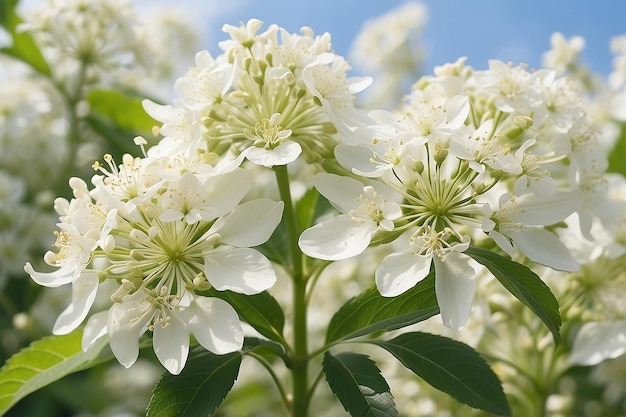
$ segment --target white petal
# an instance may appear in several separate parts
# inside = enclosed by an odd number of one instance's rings
[[[78,272],[78,267],[76,262],[71,262],[65,261],[56,271],[46,273],[35,271],[30,263],[26,263],[24,267],[25,272],[28,273],[37,284],[48,287],[56,287],[73,282]]]
[[[150,317],[146,313],[152,308],[149,302],[147,302],[140,290],[135,293],[127,297],[123,303],[116,303],[110,308],[109,312],[107,329],[110,339],[110,345],[114,355],[121,364],[128,368],[136,361],[139,353],[138,341],[143,329]]]
[[[180,311],[180,315],[187,325],[188,328],[203,347],[212,352],[218,354],[224,354],[236,351],[242,348],[244,339],[243,330],[237,314],[233,307],[226,302],[218,298],[196,297],[194,301],[188,308]]]
[[[358,180],[348,177],[325,173],[320,173],[314,177],[313,183],[316,189],[336,208],[342,213],[346,213],[358,206],[358,204],[355,200],[362,194],[364,185]]]
[[[238,293],[249,295],[256,294],[268,289],[276,282],[276,274],[269,260],[256,250],[248,248],[234,248],[207,254],[204,258],[204,271],[210,284],[220,291],[227,290],[231,290]]]
[[[367,76],[362,77],[351,77],[346,80],[347,87],[348,93],[355,94],[362,91],[372,84],[374,78]]]
[[[211,230],[220,234],[222,242],[232,246],[243,247],[250,247],[260,245],[268,240],[280,222],[283,210],[283,202],[275,202],[266,198],[261,198],[244,203],[235,208],[231,213],[217,220]]]
[[[571,272],[577,271],[580,266],[574,259],[567,247],[560,241],[556,235],[546,230],[525,229],[520,231],[510,231],[509,235],[512,239],[519,250],[527,257],[533,261],[557,270]]]
[[[626,319],[621,321],[603,322],[595,322],[585,323],[580,329],[574,341],[570,361],[577,365],[585,365],[590,366],[598,364],[606,359],[610,359],[618,357],[626,352]]]
[[[159,221],[160,220],[165,223],[178,221],[180,220],[184,217],[183,213],[179,210],[175,209],[168,209],[164,211],[163,211],[159,217]]]
[[[107,334],[107,326],[109,311],[103,311],[93,315],[88,319],[83,331],[82,341],[81,343],[83,351],[87,351],[96,341],[102,337]]]
[[[472,303],[476,288],[475,271],[469,263],[470,258],[466,255],[456,252],[449,252],[443,262],[438,256],[434,256],[434,261],[436,274],[435,279],[435,290],[441,313],[442,320],[445,326],[455,331],[460,331],[467,321],[469,317]]]
[[[515,250],[508,238],[504,235],[492,229],[488,234],[490,238],[492,238],[498,246],[510,256],[512,256],[515,254]]]
[[[518,215],[516,220],[526,225],[551,225],[562,221],[576,211],[581,205],[583,201],[579,193],[571,192],[559,192],[547,197],[543,196],[541,197],[530,194],[530,198],[520,197],[519,200],[524,208],[524,212]]]
[[[363,146],[341,145],[337,145],[334,150],[335,156],[340,164],[347,169],[351,169],[354,173],[368,177],[377,177],[387,170],[394,167],[390,164],[384,168],[384,169],[372,164],[370,161],[374,155],[372,150]]]
[[[160,122],[164,122],[172,118],[172,116],[176,113],[174,109],[171,105],[161,105],[147,99],[142,100],[142,105],[147,114],[154,119]]]
[[[447,128],[453,129],[457,129],[463,125],[469,113],[470,107],[469,102],[466,96],[456,95],[448,99],[445,106],[446,110]]]
[[[392,297],[397,296],[407,291],[412,288],[420,281],[427,276],[430,270],[432,256],[421,256],[407,252],[390,254],[384,258],[376,270],[375,277],[377,287],[381,295],[385,297]]]
[[[297,159],[302,151],[301,145],[293,141],[286,141],[270,151],[263,148],[256,147],[248,148],[246,156],[253,163],[267,167],[271,167],[279,165],[285,165]]]
[[[68,307],[60,314],[56,321],[53,329],[53,333],[58,335],[63,334],[67,334],[77,328],[87,315],[95,299],[99,282],[97,271],[84,271],[81,275],[72,285],[72,301]]]
[[[298,242],[301,249],[306,255],[319,259],[330,260],[337,260],[346,259],[360,254],[369,246],[372,237],[377,229],[376,225],[373,221],[361,223],[353,222],[351,214],[343,214],[331,218],[320,223],[304,231],[301,235]]]
[[[210,198],[211,208],[215,210],[218,217],[229,212],[237,206],[241,200],[248,192],[252,184],[252,175],[250,171],[243,169],[237,169],[220,175],[210,177],[201,185],[204,189],[203,193],[206,193]]]
[[[169,323],[164,327],[159,324],[155,324],[153,335],[153,348],[156,355],[163,366],[172,374],[176,375],[181,372],[187,360],[189,349],[189,332],[179,317],[175,314],[171,314]]]

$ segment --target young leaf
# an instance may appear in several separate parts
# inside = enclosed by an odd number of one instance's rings
[[[10,357],[0,371],[0,415],[2,415],[19,401],[27,395],[40,389],[56,381],[69,374],[83,369],[96,359],[108,341],[106,337],[100,338],[88,351],[83,352],[81,346],[82,330],[78,330],[66,335],[44,337]]]
[[[373,340],[369,342],[385,349],[398,359],[402,364],[434,387],[450,395],[461,402],[482,410],[499,415],[510,416],[510,410],[499,379],[481,356],[472,348],[460,342],[440,336],[426,333],[415,332],[403,334],[389,341]]]
[[[375,363],[365,355],[348,352],[341,353],[335,356],[326,351],[323,362],[323,369],[328,383],[332,391],[352,417],[394,417],[398,416],[394,401],[388,385]]]
[[[552,334],[556,344],[560,343],[560,332],[561,320],[558,301],[545,283],[532,271],[528,267],[508,259],[492,251],[476,247],[470,247],[464,252],[486,267],[506,289],[534,312],[546,325]]]
[[[285,320],[284,314],[280,305],[269,293],[265,292],[254,295],[244,295],[229,291],[219,291],[211,289],[205,295],[220,298],[229,303],[237,312],[241,320],[249,324],[253,327],[262,335],[272,340],[279,342],[284,342],[284,338],[282,334]]]
[[[342,306],[334,315],[329,324],[326,337],[327,343],[354,338],[381,330],[388,331],[401,328],[424,320],[440,313],[434,290],[434,273],[432,269],[428,276],[410,290],[399,296],[391,298],[381,296],[376,287],[373,287],[352,299]]]
[[[609,164],[607,171],[610,172],[619,173],[626,176],[626,160],[623,158],[626,153],[626,126],[622,123],[622,133],[609,154],[608,160]]]
[[[146,412],[146,417],[208,417],[217,409],[233,386],[238,375],[242,357],[241,352],[235,352],[223,355],[216,355],[203,349],[198,348],[193,350],[185,367],[179,375],[164,374],[155,387]]]
[[[16,29],[22,20],[15,12],[15,7],[19,1],[15,0],[4,0],[0,2],[0,26],[4,27],[12,36],[12,45],[8,47],[0,48],[0,52],[17,58],[27,64],[40,73],[46,76],[51,76],[50,69],[48,65],[35,42],[30,34],[26,32],[20,32]]]
[[[151,132],[152,128],[157,122],[148,115],[143,108],[142,103],[142,97],[119,90],[107,90],[97,89],[89,92],[87,96],[87,100],[90,106],[90,111],[114,122],[116,126],[123,130],[137,132]]]

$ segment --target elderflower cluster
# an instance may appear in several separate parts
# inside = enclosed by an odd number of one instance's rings
[[[376,74],[371,88],[367,92],[367,101],[369,105],[384,106],[394,106],[415,80],[420,73],[425,53],[421,46],[420,39],[428,18],[428,9],[422,2],[407,2],[378,17],[365,22],[351,48],[350,61],[372,74]]]
[[[29,13],[21,29],[32,33],[36,39],[48,61],[53,64],[58,78],[65,79],[67,75],[74,73],[79,62],[91,65],[104,73],[119,68],[122,60],[129,65],[146,59],[137,40],[137,25],[132,3],[128,0],[70,0],[47,0],[45,6]]]
[[[171,373],[178,374],[186,363],[191,333],[203,347],[217,354],[241,349],[244,335],[235,310],[212,292],[228,290],[247,295],[256,294],[271,287],[277,279],[271,262],[253,247],[266,242],[282,218],[282,203],[265,198],[251,199],[254,179],[253,171],[239,167],[246,159],[254,164],[271,167],[291,163],[302,153],[307,161],[321,163],[325,157],[331,157],[341,130],[348,131],[361,115],[353,106],[353,93],[367,86],[369,79],[347,79],[348,63],[330,51],[330,36],[314,37],[309,29],[303,29],[303,35],[293,35],[274,25],[258,35],[262,22],[253,19],[241,27],[225,26],[232,39],[220,44],[225,53],[214,59],[206,52],[198,53],[195,66],[174,85],[181,96],[172,107],[144,101],[145,109],[163,125],[157,130],[164,135],[160,142],[145,152],[146,139],[136,138],[145,155],[139,159],[126,154],[118,167],[110,155],[105,155],[105,164],[94,163],[93,189],[78,177],[70,179],[73,199],[58,198],[54,203],[59,219],[55,250],[47,252],[44,259],[56,271],[38,271],[28,262],[24,268],[38,284],[51,287],[72,284],[72,301],[55,322],[53,333],[62,335],[76,329],[90,314],[99,288],[106,283],[116,285],[109,308],[89,316],[83,335],[84,350],[106,335],[119,362],[129,367],[138,357],[138,339],[145,331],[153,332],[153,346],[158,359]]]
[[[555,231],[559,224],[574,214],[578,216],[577,226],[589,240],[592,220],[599,215],[600,203],[606,194],[606,154],[598,147],[596,130],[583,111],[581,98],[569,79],[557,77],[553,70],[529,72],[522,66],[515,66],[494,60],[489,62],[489,70],[477,71],[460,61],[437,68],[434,75],[418,80],[403,106],[395,112],[372,111],[371,130],[364,129],[349,142],[341,144],[334,150],[338,162],[360,179],[321,174],[316,177],[315,186],[341,213],[306,230],[300,237],[300,247],[309,256],[331,260],[343,259],[357,255],[370,245],[394,241],[395,250],[380,262],[375,273],[376,285],[383,296],[396,296],[407,291],[426,276],[434,264],[436,292],[444,325],[459,331],[468,319],[476,288],[476,267],[471,258],[470,245],[496,247],[514,257],[524,256],[533,262],[563,271],[577,271],[580,265]]]
[[[347,73],[350,68],[345,60],[331,51],[329,34],[315,36],[310,28],[302,28],[302,34],[292,34],[273,24],[260,34],[263,23],[255,18],[238,27],[225,25],[223,29],[232,39],[218,43],[224,52],[214,59],[207,50],[197,54],[195,65],[174,84],[178,97],[173,105],[162,106],[147,100],[143,106],[151,116],[162,123],[160,133],[165,137],[158,145],[150,149],[150,155],[192,152],[203,152],[222,156],[229,153],[246,158],[254,164],[269,167],[293,162],[302,154],[307,162],[321,163],[326,158],[332,158],[332,151],[340,137],[339,132],[347,132],[361,114],[353,107],[353,94],[360,91],[369,84],[370,78],[348,78]]]
[[[50,272],[38,272],[27,262],[25,269],[38,284],[50,287],[72,284],[72,301],[55,322],[53,333],[59,334],[69,333],[80,325],[88,315],[101,284],[117,283],[109,309],[92,315],[85,326],[83,348],[87,348],[99,338],[108,334],[112,350],[119,362],[128,367],[138,359],[138,337],[148,330],[153,332],[155,353],[163,365],[172,373],[177,374],[182,370],[188,354],[190,333],[207,349],[215,353],[231,352],[241,348],[243,341],[242,329],[235,311],[226,301],[207,295],[208,289],[229,290],[244,294],[256,294],[272,286],[276,279],[272,265],[261,253],[252,248],[266,241],[280,220],[283,205],[264,198],[242,202],[252,184],[251,173],[233,164],[217,169],[210,164],[199,162],[192,164],[181,155],[170,158],[135,158],[126,154],[118,167],[109,154],[105,156],[106,165],[93,164],[98,173],[92,179],[92,190],[82,179],[72,178],[70,182],[74,197],[70,200],[59,198],[54,203],[59,216],[56,251],[48,251],[43,259],[57,270]]]

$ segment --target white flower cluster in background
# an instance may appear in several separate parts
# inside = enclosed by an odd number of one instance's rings
[[[369,74],[375,75],[372,87],[365,92],[367,104],[371,106],[395,107],[398,101],[406,92],[410,86],[421,73],[425,52],[422,47],[421,36],[428,19],[428,9],[422,2],[407,2],[378,17],[366,21],[354,41],[349,55],[351,62]]]
[[[335,151],[339,163],[361,177],[361,181],[329,174],[320,174],[315,181],[316,188],[342,213],[306,230],[300,238],[300,246],[307,255],[334,261],[357,255],[371,244],[396,239],[396,251],[383,259],[376,270],[376,283],[382,295],[396,296],[405,292],[426,276],[434,262],[436,292],[444,324],[455,330],[461,329],[468,319],[476,287],[475,269],[469,256],[464,253],[471,244],[496,246],[515,258],[521,253],[531,261],[559,270],[576,271],[580,266],[553,227],[576,213],[580,221],[576,226],[589,240],[592,219],[600,216],[599,208],[606,195],[606,153],[598,147],[596,130],[583,111],[581,98],[568,78],[560,78],[551,70],[529,72],[522,66],[514,66],[498,61],[490,61],[488,70],[476,71],[462,60],[437,68],[434,76],[421,78],[398,112],[372,111],[372,124],[353,136],[353,143],[340,144]]]

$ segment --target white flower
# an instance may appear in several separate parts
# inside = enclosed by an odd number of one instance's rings
[[[167,222],[177,221],[182,219],[190,225],[201,220],[210,221],[228,212],[243,198],[250,188],[251,184],[251,177],[248,171],[238,169],[229,173],[213,176],[201,181],[193,174],[189,172],[184,174],[176,181],[169,182],[167,190],[162,193],[159,201],[163,211],[160,215],[160,220]]]
[[[455,331],[460,331],[469,318],[472,302],[476,288],[475,270],[469,263],[470,257],[461,253],[469,247],[469,237],[465,237],[460,242],[448,241],[453,233],[448,229],[438,232],[430,227],[425,227],[412,235],[409,239],[409,250],[393,253],[385,257],[379,265],[375,274],[376,284],[381,294],[386,297],[393,297],[406,292],[427,276],[433,263],[435,268],[435,290],[444,325]]]
[[[221,299],[195,296],[184,290],[179,294],[170,294],[170,288],[163,287],[150,291],[142,287],[132,294],[124,297],[121,302],[113,305],[109,311],[107,327],[111,348],[118,361],[126,367],[130,367],[137,359],[139,352],[138,337],[148,329],[153,332],[153,345],[156,356],[166,369],[173,374],[179,374],[186,362],[189,350],[189,334],[193,334],[200,344],[208,350],[219,355],[239,350],[243,344],[243,331],[236,312],[229,304]]]
[[[253,147],[248,148],[244,153],[247,159],[256,164],[271,167],[277,165],[285,165],[293,161],[299,156],[302,151],[301,145],[288,139],[293,132],[289,129],[284,129],[280,125],[284,119],[280,113],[274,113],[269,119],[265,118],[260,122],[255,124],[254,133],[249,129],[244,129],[247,138],[253,141]]]
[[[190,108],[195,110],[204,111],[210,106],[223,99],[223,97],[231,87],[235,77],[237,67],[234,63],[222,62],[216,61],[207,50],[196,53],[195,60],[195,67],[192,67],[187,74],[176,81],[174,86],[176,91],[181,97],[184,104]]]
[[[574,36],[568,39],[565,38],[563,34],[559,32],[556,32],[551,35],[550,41],[552,49],[544,54],[542,58],[542,62],[544,66],[555,69],[558,74],[563,74],[569,69],[577,65],[581,51],[585,48],[585,39],[579,36]]]
[[[404,107],[405,114],[404,119],[409,129],[418,138],[422,137],[426,138],[429,142],[446,141],[450,135],[464,125],[470,110],[468,98],[460,95],[447,98],[443,104],[435,104],[431,101],[419,100]]]
[[[512,256],[516,253],[511,242],[527,257],[531,260],[558,270],[569,271],[576,271],[581,266],[576,262],[567,248],[554,233],[544,228],[562,221],[576,211],[581,202],[580,195],[575,193],[559,192],[549,197],[540,198],[532,194],[516,197],[506,193],[499,198],[499,209],[495,212],[488,203],[483,206],[485,217],[483,221],[483,229],[497,244],[500,248]]]
[[[276,203],[268,199],[259,199],[247,202],[240,205],[227,215],[219,218],[205,234],[206,238],[210,240],[215,236],[219,236],[219,241],[226,247],[218,247],[212,250],[207,248],[203,252],[204,267],[203,271],[209,283],[218,290],[229,290],[248,295],[256,294],[270,288],[276,281],[276,277],[273,267],[267,258],[259,252],[251,247],[259,245],[267,241],[282,218],[283,202]]]
[[[532,74],[527,72],[523,66],[514,67],[498,60],[489,60],[489,71],[479,71],[475,73],[475,79],[478,85],[495,100],[495,105],[497,109],[505,113],[520,112],[527,112],[540,102],[541,98],[538,80],[541,75],[540,70]]]
[[[596,322],[583,323],[574,340],[570,360],[573,364],[578,365],[593,366],[607,359],[612,359],[624,354],[626,351],[626,320],[616,320],[618,321]]]
[[[86,235],[82,235],[72,224],[64,223],[59,223],[58,227],[62,230],[57,233],[57,239],[54,245],[60,251],[56,253],[49,251],[45,254],[44,259],[46,263],[59,268],[55,271],[51,272],[39,272],[35,271],[30,263],[25,264],[24,269],[37,284],[49,287],[56,287],[74,282],[79,278],[91,260],[98,241],[99,235],[96,231],[92,231]]]
[[[501,144],[498,137],[492,137],[493,131],[493,119],[488,119],[470,135],[467,134],[469,129],[460,129],[451,136],[450,143],[450,151],[461,159],[469,161],[470,167],[479,173],[485,172],[485,165],[495,170],[501,170],[507,173],[514,174],[519,174],[523,171],[520,162],[506,147]]]
[[[360,254],[368,247],[374,234],[380,230],[389,231],[394,229],[393,221],[399,218],[402,213],[399,205],[391,199],[395,198],[394,194],[382,184],[364,185],[357,180],[332,174],[322,174],[315,176],[314,183],[319,192],[329,200],[342,214],[330,218],[304,231],[299,238],[299,246],[305,254],[319,259],[334,260],[345,259]]]

